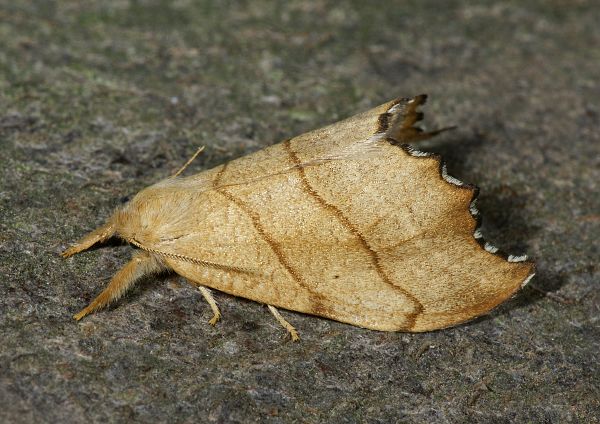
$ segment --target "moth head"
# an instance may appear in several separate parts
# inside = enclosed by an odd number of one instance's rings
[[[166,185],[161,182],[152,186],[145,188],[116,210],[112,218],[118,235],[125,240],[130,241],[135,240],[144,244],[153,244],[160,241],[161,235],[172,232],[174,226],[178,225],[180,219],[190,207],[193,197],[191,193],[178,187]]]

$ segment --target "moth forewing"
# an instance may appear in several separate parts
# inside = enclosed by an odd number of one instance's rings
[[[114,277],[107,289],[77,316],[78,320],[121,296],[145,272],[170,269],[198,285],[216,317],[221,315],[207,287],[267,304],[279,321],[284,320],[275,307],[317,315],[371,329],[389,331],[425,331],[452,326],[488,312],[516,292],[533,274],[533,264],[518,256],[505,257],[487,246],[480,236],[474,203],[476,188],[448,176],[438,157],[415,150],[406,144],[430,137],[444,130],[425,132],[414,125],[424,116],[416,108],[425,102],[425,95],[409,99],[398,99],[334,124],[285,141],[194,176],[169,178],[142,191],[102,227],[65,252],[67,257],[115,234],[144,251]],[[296,340],[294,327],[282,323]]]

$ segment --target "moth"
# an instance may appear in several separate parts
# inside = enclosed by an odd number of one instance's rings
[[[73,317],[78,320],[117,300],[143,276],[164,271],[174,271],[198,287],[213,310],[212,325],[222,316],[209,288],[265,304],[295,341],[299,338],[296,329],[283,318],[277,308],[315,315],[373,330],[422,332],[452,326],[481,316],[510,297],[534,276],[534,265],[524,256],[506,256],[482,239],[475,201],[479,189],[449,176],[439,157],[410,148],[409,144],[431,137],[446,129],[426,132],[415,125],[424,115],[417,108],[426,102],[426,95],[399,99],[189,177],[179,176],[191,160],[175,175],[144,189],[111,216],[106,223],[63,252],[66,258],[116,236],[136,248],[137,253],[112,279],[106,288],[85,308]]]

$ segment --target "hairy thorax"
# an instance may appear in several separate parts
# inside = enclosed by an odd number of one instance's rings
[[[113,218],[116,225],[116,232],[124,239],[129,241],[133,240],[144,245],[157,247],[164,242],[185,235],[193,228],[201,225],[202,217],[200,194],[195,192],[185,191],[176,186],[172,186],[161,182],[146,189],[137,194],[132,200],[114,214]],[[190,211],[194,211],[193,215]]]

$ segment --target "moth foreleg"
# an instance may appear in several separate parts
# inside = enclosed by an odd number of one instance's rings
[[[287,321],[283,317],[275,307],[271,305],[267,305],[270,311],[274,316],[279,323],[287,330],[291,337],[292,341],[299,341],[300,339],[296,329]]]
[[[112,237],[115,233],[115,225],[111,222],[109,222],[89,233],[80,240],[74,245],[70,247],[60,254],[65,258],[67,258],[75,254],[79,253],[88,249],[97,243],[103,242],[107,240]]]
[[[198,286],[199,290],[211,308],[213,313],[213,317],[209,320],[209,324],[214,326],[221,318],[221,314],[217,304],[212,294],[206,287],[202,286]]]
[[[119,299],[124,294],[141,278],[149,274],[161,272],[166,269],[165,265],[155,256],[147,252],[140,252],[135,255],[130,262],[129,262],[115,274],[107,287],[85,308],[73,317],[78,321],[87,315],[96,311]]]

